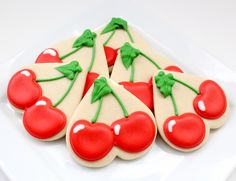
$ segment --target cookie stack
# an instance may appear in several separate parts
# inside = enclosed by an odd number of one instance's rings
[[[187,74],[172,61],[157,53],[135,28],[129,25],[123,18],[113,18],[108,24],[95,31],[87,29],[78,37],[73,37],[45,49],[37,58],[35,63],[24,67],[13,75],[8,84],[7,95],[9,102],[14,108],[23,111],[23,125],[25,129],[32,137],[44,141],[54,141],[65,136],[68,149],[74,158],[81,164],[88,167],[101,167],[110,163],[116,156],[126,160],[131,160],[140,157],[150,149],[158,133],[166,143],[175,149],[186,152],[198,149],[207,141],[210,131],[223,125],[226,120],[229,109],[227,98],[223,90],[215,81]]]

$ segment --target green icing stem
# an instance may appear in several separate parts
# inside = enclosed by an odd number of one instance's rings
[[[94,41],[94,44],[92,48],[92,56],[90,64],[88,68],[88,72],[90,72],[92,68],[94,63],[96,50],[96,45]]]
[[[71,82],[69,86],[64,94],[57,102],[52,105],[55,107],[57,107],[64,99],[68,94],[72,88],[76,80],[78,75],[79,75],[79,72],[77,72],[74,77],[74,78]]]
[[[112,32],[108,38],[103,44],[105,46],[106,46],[115,33],[116,31],[115,30],[113,31]]]
[[[131,42],[134,43],[134,41],[132,37],[130,32],[129,31],[128,29],[127,32],[127,33],[129,37]]]
[[[172,93],[170,95],[172,103],[174,108],[175,114],[177,117],[179,115],[176,103],[175,99]]]
[[[56,77],[45,79],[36,79],[36,82],[45,82],[57,80],[67,77],[64,75]]]
[[[91,119],[92,123],[95,123],[97,120],[100,113],[103,101],[103,97],[102,96],[99,100],[99,102],[97,110],[93,118]]]
[[[162,69],[159,65],[148,56],[142,52],[140,52],[140,56],[141,55],[151,62],[157,69]]]
[[[82,46],[77,48],[76,48],[70,52],[66,54],[59,57],[61,60],[62,60],[75,53],[82,48]]]
[[[178,79],[174,78],[173,78],[175,81],[181,84],[190,89],[197,94],[199,94],[199,91],[190,85]]]
[[[134,82],[134,75],[135,69],[134,62],[136,61],[133,61],[131,65],[131,71],[130,80],[128,81],[133,82]]]
[[[128,117],[128,113],[123,103],[118,95],[112,90],[111,92],[113,96],[114,96],[121,107],[124,115],[126,117]]]

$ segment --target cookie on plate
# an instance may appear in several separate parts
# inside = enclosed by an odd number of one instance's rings
[[[23,121],[25,129],[32,136],[41,140],[50,141],[58,139],[65,135],[66,126],[72,114],[79,103],[82,97],[86,79],[87,71],[83,69],[77,61],[73,61],[69,63],[53,63],[33,64],[25,67],[13,75],[9,82],[7,92],[8,100],[14,107],[23,111]]]
[[[134,96],[119,85],[113,81],[104,77],[100,77],[94,81],[94,85],[89,90],[75,111],[67,128],[66,139],[67,145],[73,157],[81,164],[88,167],[101,167],[108,164],[117,156],[123,159],[128,160],[134,159],[139,157],[149,150],[155,139],[157,130],[156,127],[155,119],[151,111],[140,101]]]
[[[200,77],[179,73],[160,71],[153,79],[154,104],[155,114],[160,135],[164,140],[167,143],[174,148],[181,151],[192,151],[201,147],[207,140],[210,133],[210,129],[218,128],[223,125],[227,118],[229,110],[228,101],[226,96],[222,88],[215,81]]]

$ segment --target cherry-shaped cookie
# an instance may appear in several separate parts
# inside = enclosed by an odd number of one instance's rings
[[[97,34],[88,29],[86,29],[79,37],[73,38],[70,39],[57,44],[53,46],[55,48],[49,48],[43,51],[39,56],[36,61],[36,63],[43,63],[66,62],[74,60],[77,60],[84,67],[86,67],[86,71],[89,71],[88,76],[86,82],[85,89],[83,95],[85,95],[87,91],[92,84],[94,80],[99,76],[97,75],[102,75],[108,77],[108,67],[107,67],[105,55],[101,48],[103,48],[101,43],[97,41]]]
[[[39,88],[40,94],[35,99],[31,99],[31,104],[24,107],[23,118],[24,125],[29,134],[34,137],[43,140],[49,141],[58,139],[64,135],[67,122],[71,116],[74,110],[81,100],[86,78],[87,72],[83,70],[79,63],[77,61],[73,61],[69,63],[43,63],[35,64],[28,66],[17,74],[23,71],[24,74],[31,73],[28,75],[33,75],[31,81],[33,80],[33,85]],[[22,81],[19,78],[19,82],[21,87],[17,89],[22,95],[26,94],[23,98],[27,98],[27,93],[31,91],[28,81]],[[9,87],[13,87],[10,80]]]
[[[154,104],[155,114],[157,121],[158,127],[160,134],[165,141],[171,146],[176,149],[183,151],[192,151],[200,148],[207,139],[211,129],[219,127],[225,122],[225,117],[219,117],[218,119],[212,120],[207,119],[196,112],[194,108],[193,104],[200,95],[199,89],[195,89],[206,82],[212,82],[214,81],[205,80],[202,78],[181,73],[172,73],[168,72],[160,71],[153,79]],[[217,99],[217,95],[215,98]]]
[[[143,102],[149,109],[153,110],[153,102],[152,81],[150,81],[154,72],[156,72],[161,69],[162,69],[161,64],[164,67],[169,64],[169,61],[165,62],[154,54],[153,58],[150,57],[145,53],[139,49],[135,48],[127,42],[120,48],[119,56],[115,65],[112,73],[111,78],[118,82],[122,85],[129,91]],[[172,67],[174,71],[179,71],[177,66],[169,66],[169,68]],[[130,74],[128,78],[127,74]],[[156,58],[156,60],[153,59]]]
[[[121,86],[110,80],[104,77],[100,77],[95,80],[93,85],[89,90],[75,111],[69,124],[67,130],[67,145],[73,156],[80,164],[90,167],[100,167],[108,164],[117,156],[126,160],[133,159],[141,156],[151,146],[155,139],[156,133],[156,126],[154,118],[151,111],[134,96],[127,91]]]
[[[9,82],[7,90],[7,94],[9,102],[15,107],[19,109],[24,109],[32,105],[41,97],[42,93],[41,87],[37,84],[36,80],[36,76],[34,72],[32,70],[26,69],[22,69],[13,75]]]

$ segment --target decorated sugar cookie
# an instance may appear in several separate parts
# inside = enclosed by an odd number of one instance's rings
[[[54,45],[50,48],[45,49],[36,59],[35,63],[52,63],[57,62],[55,63],[69,62],[72,60],[76,60],[83,63],[85,68],[88,72],[86,80],[85,89],[83,95],[84,95],[92,84],[95,79],[100,75],[108,77],[108,70],[106,62],[106,58],[104,53],[102,44],[97,41],[97,37],[96,33],[88,29],[86,29],[81,36],[77,37],[73,37],[67,40],[61,42]]]
[[[160,134],[165,141],[172,147],[178,150],[185,151],[192,151],[201,147],[207,140],[211,129],[217,128],[223,125],[227,118],[228,110],[229,108],[226,96],[223,90],[216,82],[202,78],[185,74],[176,73],[160,71],[153,79],[154,102],[155,114]]]
[[[23,110],[23,123],[26,130],[30,135],[36,138],[49,141],[57,139],[65,135],[66,126],[70,117],[82,98],[87,72],[80,65],[78,61],[72,61],[69,63],[54,63],[34,64],[26,67],[15,73],[9,82],[7,92],[8,100],[15,108]]]
[[[117,58],[116,62],[113,68],[113,71],[111,77],[114,80],[125,87],[129,91],[133,94],[149,107],[153,111],[153,96],[152,83],[151,79],[153,74],[159,70],[170,67],[172,71],[177,71],[182,72],[180,69],[167,59],[155,53],[150,47],[146,46],[139,46],[142,48],[134,47],[130,43],[126,42],[120,49]]]
[[[101,167],[108,164],[117,156],[125,160],[129,160],[137,158],[144,154],[151,146],[155,140],[156,132],[156,127],[155,119],[151,111],[140,101],[134,96],[124,89],[124,88],[113,81],[105,78],[106,77],[101,77],[96,79],[93,86],[89,90],[75,111],[68,126],[66,135],[67,145],[74,158],[81,164],[88,167]]]

